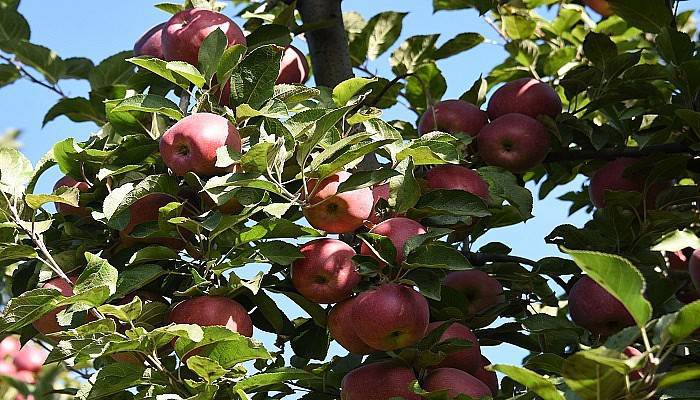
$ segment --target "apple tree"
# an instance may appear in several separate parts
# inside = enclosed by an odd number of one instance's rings
[[[0,0],[0,87],[27,79],[59,97],[43,118],[45,125],[58,118],[95,124],[95,132],[85,142],[65,137],[33,166],[8,136],[0,144],[0,255],[4,308],[0,317],[0,335],[11,349],[0,348],[0,394],[10,399],[306,399],[310,400],[473,399],[615,400],[700,398],[700,348],[696,342],[700,319],[699,161],[700,141],[700,63],[693,13],[677,0],[433,0],[434,12],[465,12],[489,23],[508,57],[462,86],[460,98],[445,98],[447,83],[439,65],[446,58],[463,59],[487,39],[472,31],[441,39],[436,26],[425,26],[425,33],[400,40],[405,13],[390,10],[367,16],[341,7],[341,0],[236,0],[233,4],[204,0],[157,4],[164,21],[132,41],[134,49],[100,60],[63,58],[31,39],[30,22],[18,10],[19,0]],[[527,235],[534,199],[545,199],[557,187],[567,187],[560,204],[590,217],[583,227],[563,223],[544,238]],[[507,243],[478,241],[506,226],[521,226],[523,239],[551,244],[552,255],[535,261],[513,253]],[[25,346],[44,346],[43,372],[24,379],[16,367],[17,339]],[[491,364],[480,349],[510,343],[529,352],[519,365]],[[51,193],[37,189],[41,175],[53,167],[63,174]],[[69,98],[60,87],[67,79],[86,81],[90,91]],[[377,76],[374,63],[388,53],[392,76]],[[402,120],[382,118],[388,109],[403,109]],[[307,41],[309,56],[292,44]]]

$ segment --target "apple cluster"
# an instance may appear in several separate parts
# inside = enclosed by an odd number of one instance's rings
[[[4,376],[9,377],[24,383],[34,383],[43,366],[44,362],[47,357],[46,351],[34,343],[30,342],[22,346],[17,336],[6,336],[0,343],[0,376]],[[15,400],[24,400],[23,395],[17,395]]]

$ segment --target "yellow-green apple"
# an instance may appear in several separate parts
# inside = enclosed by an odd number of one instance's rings
[[[588,276],[584,276],[573,285],[569,294],[569,310],[572,320],[578,325],[590,331],[593,335],[603,337],[608,337],[618,332],[622,329],[635,324],[634,319],[621,302]]]
[[[253,326],[252,321],[246,309],[236,301],[225,297],[215,296],[201,296],[179,302],[169,313],[169,321],[173,323],[182,324],[196,324],[202,326],[223,326],[232,331],[237,332],[244,336],[251,337],[253,333]]]
[[[546,157],[550,150],[550,138],[547,129],[537,120],[525,115],[513,113],[504,115],[496,119],[482,129],[477,138],[478,152],[484,162],[490,165],[501,167],[515,173],[524,172],[540,164]]]
[[[425,378],[422,385],[423,389],[431,392],[436,391],[447,390],[448,396],[451,398],[461,395],[466,395],[478,399],[492,395],[490,388],[484,383],[472,375],[459,369],[451,368],[439,368],[429,372]]]
[[[481,353],[479,343],[477,338],[471,330],[466,326],[457,322],[450,324],[440,337],[438,344],[452,339],[457,339],[471,342],[471,347],[464,349],[448,353],[444,359],[436,366],[442,368],[444,367],[461,369],[466,372],[472,373],[481,367]],[[428,334],[446,323],[446,321],[437,321],[429,324],[427,331]]]
[[[364,221],[370,218],[374,202],[371,188],[363,188],[339,193],[337,192],[339,185],[347,180],[352,174],[342,171],[321,180],[311,179],[306,183],[308,192],[312,193],[303,211],[308,223],[315,228],[331,233],[351,233],[363,225]]]
[[[394,398],[402,398],[406,400],[421,400],[420,396],[412,392],[410,388],[412,382],[416,380],[416,375],[412,369],[394,360],[387,360],[361,366],[346,374],[341,383],[341,400],[386,400]]]
[[[40,371],[48,355],[44,349],[33,343],[29,342],[23,346],[21,350],[15,354],[13,362],[17,370],[29,371],[35,373]]]
[[[680,271],[687,271],[689,267],[689,262],[692,255],[694,248],[689,247],[673,252],[667,252],[666,255],[668,261],[668,265],[671,270]]]
[[[630,168],[637,164],[638,160],[631,158],[619,158],[609,162],[596,171],[590,181],[589,192],[591,202],[596,207],[600,208],[605,207],[605,191],[622,191],[643,193],[645,189],[645,173],[641,171],[626,171]],[[646,189],[646,195],[645,199],[647,208],[654,208],[656,204],[656,199],[661,191],[662,191],[668,186],[668,182],[656,182]]]
[[[197,113],[186,117],[179,121],[165,132],[160,141],[160,152],[164,162],[175,174],[182,176],[189,172],[193,172],[200,175],[209,176],[225,172],[224,168],[216,167],[217,149],[223,146],[228,146],[237,152],[241,152],[241,139],[238,129],[224,117],[209,113]]]
[[[388,283],[360,293],[355,300],[352,310],[355,330],[358,337],[369,346],[378,350],[389,351],[413,345],[423,338],[427,329],[429,321],[429,307],[425,298],[420,294],[410,287],[392,283]]]
[[[419,122],[418,129],[419,134],[423,135],[429,132],[436,131],[440,131],[453,134],[460,133],[464,133],[471,136],[476,136],[479,132],[488,122],[488,117],[486,113],[471,103],[461,100],[446,100],[429,107],[422,116]]]
[[[506,301],[502,286],[498,280],[490,276],[485,272],[475,269],[471,270],[459,271],[451,272],[445,277],[443,282],[446,287],[449,287],[463,294],[469,302],[467,310],[464,310],[468,318],[476,316],[493,307]]]
[[[276,81],[277,84],[303,84],[308,80],[309,74],[309,66],[305,55],[300,50],[290,44],[285,49],[281,59],[279,75]]]
[[[165,23],[162,34],[162,46],[165,59],[169,61],[185,61],[197,67],[200,46],[209,34],[218,29],[222,30],[227,38],[229,47],[238,44],[246,45],[246,39],[243,32],[235,22],[225,15],[214,11],[196,8],[182,11],[172,16],[170,20]]]
[[[62,306],[55,309],[36,320],[33,323],[34,328],[39,332],[46,335],[47,334],[58,332],[66,329],[59,324],[57,318],[57,314],[67,307],[66,306]],[[46,282],[42,285],[42,288],[47,289],[54,289],[59,291],[63,296],[68,297],[73,296],[73,286],[60,277],[56,277]],[[69,279],[74,284],[78,278],[77,276],[70,276]]]
[[[498,392],[499,388],[499,384],[498,379],[496,372],[487,370],[483,367],[485,367],[492,364],[486,357],[482,356],[481,359],[481,365],[472,375],[486,384],[489,388],[491,390],[492,396],[496,396]]]
[[[493,93],[489,101],[487,111],[489,117],[492,121],[507,114],[517,113],[536,118],[541,115],[546,115],[553,118],[560,114],[562,110],[562,102],[558,95],[551,86],[535,79],[529,78],[522,78],[506,83]]]
[[[486,201],[489,199],[489,187],[487,182],[474,170],[458,165],[451,165],[441,165],[433,167],[427,172],[425,176],[427,187],[433,189],[462,190],[479,197]]]
[[[77,180],[69,176],[64,176],[55,183],[53,190],[55,191],[62,187],[77,188],[79,192],[86,192],[90,188],[87,182]],[[57,212],[63,215],[71,215],[84,216],[89,214],[90,210],[84,207],[76,207],[62,203],[55,203],[55,207]]]
[[[305,298],[315,303],[324,304],[336,303],[345,299],[352,295],[354,289],[360,281],[360,276],[352,259],[356,254],[353,248],[340,240],[325,238],[311,241],[303,245],[300,250],[304,258],[296,260],[292,265],[291,272],[293,285]]]
[[[135,43],[133,51],[135,56],[145,56],[154,57],[160,59],[164,58],[161,39],[163,30],[165,23],[161,23],[153,27],[143,34]]]
[[[7,357],[13,357],[21,348],[21,344],[17,336],[6,336],[0,343],[0,361],[4,360]]]
[[[689,263],[689,273],[694,284],[699,293],[700,291],[700,249],[696,249],[692,254]]]
[[[426,228],[418,222],[404,217],[395,217],[384,221],[374,226],[370,231],[370,233],[386,236],[392,243],[396,250],[396,263],[401,264],[404,260],[403,247],[407,240],[413,237],[427,232]],[[368,256],[374,256],[374,254],[368,245],[363,242],[361,245],[360,254]]]
[[[614,14],[614,12],[611,7],[608,1],[604,0],[582,0],[586,5],[595,11],[602,16],[608,17]]]
[[[185,244],[183,240],[172,237],[158,237],[134,238],[129,236],[137,225],[158,220],[160,208],[176,200],[169,195],[161,193],[151,193],[137,200],[129,207],[130,217],[129,221],[125,228],[120,231],[120,237],[123,245],[128,246],[134,243],[140,243],[159,244],[176,249],[180,249],[184,248]],[[189,231],[182,231],[183,236],[189,235]]]
[[[329,312],[327,320],[327,325],[332,338],[348,351],[355,354],[369,354],[377,351],[362,341],[357,335],[355,331],[352,311],[356,297],[353,297],[336,304]]]

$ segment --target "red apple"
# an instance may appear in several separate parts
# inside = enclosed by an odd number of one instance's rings
[[[584,3],[599,14],[604,17],[608,17],[614,14],[614,12],[611,7],[607,0],[583,0]]]
[[[360,281],[360,276],[351,258],[356,254],[352,247],[340,240],[324,238],[312,241],[305,244],[300,248],[300,252],[304,255],[304,259],[299,259],[294,262],[291,269],[292,281],[295,287],[304,297],[313,302],[323,304],[337,303],[351,296],[354,289]]]
[[[486,113],[474,105],[462,100],[444,100],[428,108],[419,121],[418,130],[419,134],[422,135],[434,131],[440,131],[453,134],[460,133],[464,133],[475,137],[479,132],[488,122],[488,117]]]
[[[496,119],[481,130],[477,138],[479,155],[486,164],[501,167],[515,173],[520,173],[531,169],[540,164],[546,157],[550,149],[550,138],[547,129],[538,121],[528,116],[521,114],[507,114]]]
[[[48,355],[44,349],[33,343],[29,342],[15,355],[13,362],[16,368],[21,371],[28,371],[36,373],[36,372],[40,371]]]
[[[363,225],[364,221],[370,218],[374,202],[371,188],[365,188],[348,191],[338,194],[337,192],[339,185],[350,177],[351,173],[341,171],[322,180],[317,184],[317,179],[312,179],[307,182],[307,190],[311,193],[317,185],[316,191],[309,199],[303,211],[309,224],[315,228],[331,233],[351,233]]]
[[[153,27],[142,35],[135,44],[133,51],[135,56],[145,56],[154,57],[160,59],[164,58],[161,40],[163,29],[166,23],[162,23]]]
[[[169,317],[169,322],[180,324],[196,324],[202,326],[224,326],[230,330],[239,333],[244,336],[251,337],[253,333],[253,326],[252,321],[246,309],[237,302],[229,298],[216,296],[201,296],[182,301],[176,305],[170,312]]]
[[[700,294],[692,282],[688,282],[676,292],[676,297],[681,303],[688,304],[700,299]]]
[[[413,237],[427,232],[426,228],[416,221],[402,217],[395,217],[384,221],[374,226],[370,231],[370,233],[386,236],[392,243],[396,250],[396,263],[401,264],[404,260],[403,247],[407,240]],[[361,245],[360,254],[368,256],[374,256],[373,250],[363,242]]]
[[[159,209],[167,204],[176,200],[169,195],[162,193],[151,193],[137,200],[129,207],[130,213],[130,218],[126,227],[120,231],[120,236],[123,243],[130,245],[133,243],[140,243],[159,244],[170,247],[174,249],[180,249],[184,248],[185,244],[182,240],[174,237],[158,237],[134,238],[129,236],[136,227],[138,225],[153,221],[157,221],[159,217]],[[188,235],[190,231],[182,231],[183,235]]]
[[[451,272],[444,278],[444,285],[453,289],[463,294],[469,302],[468,308],[465,312],[469,318],[479,315],[490,308],[505,302],[505,298],[502,286],[498,280],[490,276],[485,272],[475,269],[470,270]]]
[[[290,44],[285,50],[281,59],[280,67],[280,71],[275,84],[303,84],[309,79],[309,66],[305,55],[300,50]]]
[[[426,181],[428,188],[433,189],[462,190],[479,197],[485,201],[489,201],[489,185],[476,171],[459,165],[441,165],[431,168],[425,175]]]
[[[11,360],[6,361],[2,360],[0,360],[0,377],[5,376],[14,377],[17,372],[17,370]]]
[[[58,324],[57,318],[57,314],[67,307],[63,306],[57,308],[38,319],[33,322],[33,325],[36,330],[43,334],[48,334],[58,332],[64,330],[65,328]],[[73,296],[73,289],[71,284],[70,284],[60,277],[56,277],[48,281],[42,285],[42,288],[49,289],[57,289],[63,296],[68,297]],[[74,283],[78,280],[78,276],[72,276],[68,278]]]
[[[32,384],[36,382],[36,378],[35,373],[30,371],[24,370],[20,370],[15,373],[14,378],[20,382]],[[29,395],[30,399],[33,396]]]
[[[241,152],[241,138],[237,128],[225,118],[215,114],[207,113],[196,113],[182,119],[166,131],[160,141],[160,152],[166,165],[176,174],[182,176],[189,172],[193,172],[200,175],[209,176],[225,172],[227,170],[215,166],[217,149],[223,146],[228,146],[236,151]]]
[[[541,115],[546,115],[554,118],[562,112],[562,103],[558,95],[550,85],[531,78],[523,78],[506,83],[494,92],[489,102],[487,110],[489,118],[493,121],[502,116],[514,113],[526,115],[533,118],[536,118]]]
[[[419,400],[422,398],[410,390],[411,383],[417,379],[412,369],[397,362],[398,361],[388,360],[365,365],[355,369],[347,374],[343,379],[341,385],[341,400],[386,400],[394,398],[402,398],[406,400]]]
[[[373,210],[370,216],[369,221],[374,224],[378,224],[382,220],[380,216],[377,212],[377,206],[380,200],[384,200],[388,201],[390,197],[390,187],[388,183],[372,187],[373,203]]]
[[[64,176],[55,183],[53,190],[55,191],[64,186],[72,188],[77,188],[79,192],[86,192],[90,188],[87,182],[78,181],[69,176]],[[56,211],[63,215],[71,215],[84,216],[89,214],[90,210],[84,207],[76,207],[62,203],[55,203]]]
[[[229,47],[238,44],[246,45],[245,34],[235,22],[223,14],[210,10],[194,8],[182,11],[174,15],[163,27],[162,38],[162,48],[165,59],[169,61],[185,61],[197,67],[199,50],[203,41],[216,29],[221,29],[227,37]]]
[[[595,336],[608,337],[618,332],[623,328],[634,325],[635,321],[622,303],[608,292],[601,286],[588,276],[584,276],[574,284],[569,294],[569,310],[572,320],[578,325],[588,330]]]
[[[687,247],[683,249],[673,252],[667,252],[666,256],[668,260],[668,265],[671,270],[680,271],[687,271],[689,266],[688,264],[694,250],[692,247]]]
[[[605,191],[620,191],[637,192],[642,193],[645,189],[645,172],[641,171],[637,171],[630,173],[626,173],[627,169],[635,165],[639,161],[632,158],[619,158],[609,162],[595,172],[590,181],[589,192],[591,202],[596,207],[601,208],[605,207]],[[656,203],[656,199],[659,193],[666,188],[667,184],[663,183],[655,183],[648,188],[646,194],[646,208],[654,208]]]
[[[487,370],[483,367],[485,367],[492,364],[486,357],[482,356],[481,359],[481,367],[476,370],[472,375],[486,384],[490,388],[491,392],[494,397],[497,395],[499,388],[499,383],[498,378],[496,372]]]
[[[696,249],[692,254],[689,263],[689,273],[694,284],[696,289],[700,292],[700,249]]]
[[[371,347],[383,351],[393,350],[413,345],[423,338],[427,329],[429,321],[429,307],[426,299],[411,287],[390,283],[377,287],[359,294],[354,303],[352,313],[356,335],[364,342]]]
[[[431,392],[436,391],[447,390],[450,398],[460,395],[466,395],[476,399],[492,395],[490,388],[484,383],[470,374],[461,370],[453,368],[439,368],[429,372],[424,381],[422,387],[426,390]]]
[[[21,344],[17,336],[6,336],[0,343],[0,362],[7,357],[13,357],[15,353],[21,350]]]
[[[460,323],[451,323],[440,337],[439,342],[443,342],[452,339],[458,339],[471,342],[471,348],[460,350],[447,354],[445,358],[439,363],[438,367],[445,367],[461,369],[466,372],[473,373],[481,367],[481,355],[479,343],[477,338],[471,330],[466,326]],[[446,321],[437,321],[429,324],[427,331],[428,334],[443,325]]]
[[[377,351],[366,344],[358,337],[355,331],[352,310],[357,297],[353,297],[336,304],[330,311],[327,320],[327,325],[332,338],[348,351],[355,354],[369,354]]]

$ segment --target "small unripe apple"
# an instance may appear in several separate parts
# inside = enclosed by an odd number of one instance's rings
[[[429,307],[425,298],[411,287],[391,283],[382,285],[359,294],[356,299],[352,312],[357,336],[370,347],[384,351],[389,351],[413,345],[423,338],[427,329],[429,321]]]
[[[478,151],[483,161],[489,165],[501,167],[515,173],[525,172],[540,164],[546,157],[550,150],[550,138],[547,129],[538,121],[528,116],[521,114],[507,114],[496,119],[482,129],[477,137]]]
[[[90,188],[87,182],[78,181],[69,176],[64,176],[55,183],[53,190],[55,191],[60,188],[65,186],[71,188],[77,188],[79,192],[86,192]],[[69,215],[84,216],[89,214],[90,210],[84,207],[76,207],[62,203],[55,203],[55,207],[57,212],[63,215]]]
[[[160,141],[160,152],[164,162],[175,174],[182,176],[189,172],[193,172],[200,175],[209,176],[227,172],[222,168],[216,167],[217,149],[223,146],[228,146],[236,151],[241,152],[241,139],[238,129],[224,117],[209,113],[197,113],[186,117],[179,121],[165,132]]]
[[[452,368],[439,368],[429,372],[426,377],[422,386],[427,391],[434,391],[447,390],[450,398],[460,395],[466,395],[476,399],[492,395],[491,391],[487,385],[475,377],[468,373],[458,369]]]
[[[232,331],[237,332],[244,336],[251,337],[253,333],[253,326],[252,321],[246,309],[237,302],[229,298],[216,296],[201,296],[182,301],[176,305],[170,312],[169,317],[169,322],[180,324],[194,324],[202,326],[223,326]]]
[[[170,237],[159,237],[133,238],[129,236],[137,225],[153,221],[157,221],[159,217],[159,209],[176,200],[169,195],[162,193],[151,193],[137,200],[129,207],[130,217],[129,221],[126,227],[120,231],[120,235],[122,242],[128,245],[136,242],[140,243],[159,244],[170,247],[174,249],[180,249],[184,248],[185,244],[181,239]],[[189,234],[189,231],[182,231],[183,235]]]
[[[499,383],[498,378],[496,372],[487,370],[483,367],[485,367],[492,364],[486,357],[482,356],[481,359],[481,366],[472,375],[486,384],[489,388],[491,390],[492,396],[496,396],[499,390]]]
[[[475,372],[481,365],[481,352],[478,340],[472,331],[466,326],[456,322],[449,325],[440,337],[439,342],[444,342],[454,338],[471,342],[471,347],[453,352],[447,354],[445,358],[438,364],[438,367],[456,368],[471,373]],[[443,325],[447,321],[437,321],[429,324],[426,335]]]
[[[153,27],[143,34],[135,43],[133,51],[135,56],[148,56],[160,59],[164,58],[161,39],[163,30],[165,23],[161,23]]]
[[[1,341],[0,342],[0,362],[7,357],[11,357],[18,352],[21,348],[21,344],[17,336],[8,336]]]
[[[35,344],[30,342],[25,345],[14,357],[13,362],[18,371],[29,371],[35,373],[40,371],[48,355],[44,349]]]
[[[184,61],[196,66],[198,65],[198,56],[201,45],[208,35],[217,29],[221,29],[227,37],[229,47],[238,44],[246,45],[246,39],[244,33],[235,22],[223,14],[210,10],[194,8],[182,11],[174,15],[163,27],[162,38],[162,46],[165,59],[169,61]]]
[[[303,84],[309,79],[309,66],[305,55],[300,50],[290,44],[285,49],[280,62],[280,71],[275,84]]]
[[[632,158],[619,158],[609,162],[595,172],[590,181],[589,192],[591,202],[596,208],[601,208],[605,207],[605,191],[625,191],[642,193],[645,189],[645,173],[641,171],[626,173],[627,169],[632,167],[639,161]],[[646,194],[646,207],[652,209],[655,207],[657,195],[666,187],[666,184],[660,183],[655,183],[648,188]]]
[[[687,271],[689,267],[689,262],[692,255],[694,248],[689,247],[673,252],[667,252],[666,255],[668,261],[668,265],[671,270],[680,271]]]
[[[470,136],[476,136],[479,132],[488,122],[488,117],[486,113],[474,105],[462,100],[446,100],[429,107],[422,116],[419,122],[418,129],[419,134],[422,135],[434,131],[440,131],[452,134],[460,133],[464,133]]]
[[[493,121],[502,116],[514,113],[526,115],[533,118],[536,118],[541,115],[546,115],[554,118],[562,112],[562,102],[558,95],[551,86],[535,79],[529,78],[523,78],[506,83],[494,92],[489,102],[487,110],[489,118]]]
[[[604,17],[608,17],[614,14],[614,12],[611,7],[607,0],[583,0],[584,3],[599,14]]]
[[[485,201],[489,201],[489,185],[476,171],[459,165],[451,165],[441,165],[433,167],[426,173],[425,177],[428,188],[433,189],[461,190],[479,197]]]
[[[356,297],[352,297],[337,304],[332,308],[328,315],[327,321],[327,325],[332,338],[348,351],[355,354],[369,354],[378,351],[372,348],[362,341],[357,335],[355,331],[352,311]]]
[[[349,297],[361,279],[352,258],[356,253],[353,248],[340,240],[324,238],[312,241],[305,244],[300,248],[300,252],[304,255],[304,259],[299,259],[294,262],[291,269],[293,285],[304,297],[313,302],[323,304],[337,303]]]
[[[374,226],[370,231],[370,233],[386,236],[392,243],[396,250],[396,263],[400,264],[404,261],[403,246],[410,238],[427,232],[426,228],[418,222],[404,217],[395,217],[384,221]],[[360,254],[368,256],[374,256],[373,250],[363,242],[361,245]]]
[[[365,365],[357,368],[346,374],[341,383],[341,400],[386,400],[394,398],[402,398],[406,400],[419,400],[422,398],[411,391],[410,387],[413,381],[417,379],[414,371],[410,368],[393,360],[388,360]]]
[[[371,217],[374,201],[371,188],[364,188],[338,193],[337,192],[339,185],[348,179],[352,175],[344,170],[322,180],[317,184],[318,180],[312,179],[307,182],[307,189],[310,194],[317,185],[317,190],[309,199],[303,211],[308,223],[315,228],[331,233],[351,233],[363,225],[364,221]]]
[[[57,320],[57,314],[67,307],[65,306],[61,306],[46,314],[33,322],[34,328],[39,332],[46,335],[47,334],[58,332],[66,329],[60,325]],[[58,290],[63,296],[68,297],[73,296],[73,286],[60,277],[57,277],[45,282],[41,288]],[[74,284],[78,278],[77,276],[70,276],[69,279]]]
[[[689,263],[689,273],[694,284],[696,289],[700,292],[700,249],[696,249],[692,254]]]
[[[572,320],[578,325],[588,330],[595,336],[608,337],[618,332],[622,329],[635,324],[634,319],[621,302],[588,276],[584,276],[575,283],[571,289],[569,295],[569,310]]]
[[[453,289],[463,294],[469,302],[468,309],[464,311],[469,319],[482,313],[492,307],[505,302],[505,298],[503,288],[499,281],[486,273],[476,269],[471,270],[450,272],[444,279],[444,285]]]

